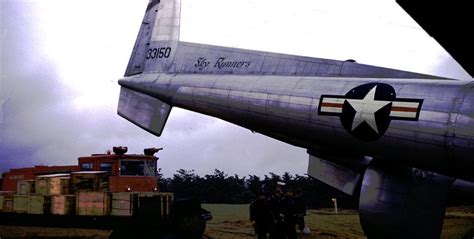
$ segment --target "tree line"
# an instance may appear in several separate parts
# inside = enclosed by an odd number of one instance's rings
[[[198,198],[204,203],[243,204],[249,203],[256,198],[257,193],[262,192],[269,196],[277,188],[278,182],[283,183],[282,190],[299,190],[303,195],[306,205],[311,208],[322,208],[333,207],[332,198],[337,198],[338,206],[344,208],[357,208],[357,202],[351,197],[325,184],[307,176],[297,175],[292,175],[288,173],[281,175],[270,173],[261,177],[254,175],[249,175],[245,177],[241,177],[237,175],[229,175],[220,170],[215,169],[213,174],[208,174],[202,177],[198,175],[192,170],[179,169],[171,178],[165,178],[159,172],[158,183],[161,192],[169,191],[174,193],[176,198]]]
[[[245,204],[249,203],[256,198],[257,193],[262,192],[269,196],[276,189],[278,182],[286,184],[281,188],[284,190],[298,190],[303,193],[303,198],[308,208],[328,208],[333,207],[333,203],[332,198],[337,198],[338,206],[342,208],[353,209],[358,208],[358,197],[353,197],[343,193],[317,180],[310,177],[296,174],[292,175],[288,173],[281,175],[270,173],[261,177],[254,175],[250,175],[243,177],[236,175],[228,175],[223,171],[215,169],[213,174],[208,174],[202,177],[198,175],[192,170],[179,169],[171,178],[164,178],[160,171],[158,174],[158,184],[161,192],[173,192],[177,198],[198,198],[204,203],[241,204]],[[470,205],[474,205],[474,197],[465,198],[465,195],[459,195],[455,193],[449,193],[447,202],[448,206]]]

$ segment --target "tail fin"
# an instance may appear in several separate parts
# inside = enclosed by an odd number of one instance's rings
[[[134,46],[125,74],[125,76],[140,74],[144,72],[159,72],[166,71],[171,67],[171,63],[178,46],[180,25],[180,14],[181,4],[180,0],[150,0],[148,5]]]
[[[180,22],[180,0],[150,0],[147,8],[125,73],[126,77],[140,74],[148,72],[165,72],[169,70],[172,65],[173,59],[178,46]],[[122,86],[120,95],[117,113],[121,116],[142,128],[155,135],[160,136],[166,123],[171,110],[171,106],[160,100],[140,92]],[[145,74],[136,77],[147,76]]]

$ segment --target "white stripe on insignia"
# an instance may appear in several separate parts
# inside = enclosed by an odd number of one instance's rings
[[[338,98],[324,97],[322,100],[320,107],[320,111],[326,113],[342,113],[342,107],[346,99],[342,98]]]
[[[342,104],[344,103],[346,99],[342,98],[331,98],[325,97],[324,99],[323,97],[322,103],[329,103]]]
[[[411,118],[415,119],[417,115],[417,112],[405,112],[395,111],[391,111],[390,116],[391,117],[409,118]]]
[[[321,112],[328,113],[342,113],[342,106],[341,108],[331,107],[321,107]]]
[[[420,103],[418,102],[405,102],[396,101],[392,102],[392,109],[389,116],[393,117],[406,118],[415,119],[417,116],[418,110]]]
[[[418,109],[419,105],[419,102],[409,102],[393,101],[392,103],[392,107],[406,107]]]

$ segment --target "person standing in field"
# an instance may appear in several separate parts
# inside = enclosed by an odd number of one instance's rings
[[[288,190],[285,194],[285,196],[282,201],[281,206],[283,217],[284,215],[283,222],[284,238],[291,239],[295,239],[297,238],[296,231],[295,226],[296,228],[296,212],[295,203],[293,197],[293,192]]]
[[[271,217],[270,232],[270,238],[273,239],[280,239],[284,238],[284,223],[283,225],[284,216],[282,212],[282,192],[280,188],[277,188],[272,195],[267,201],[270,212]]]
[[[258,239],[266,239],[267,235],[270,231],[271,224],[272,219],[270,214],[270,210],[267,204],[267,201],[263,192],[259,192],[256,199],[251,203],[249,208],[250,210],[250,220],[254,229]]]
[[[306,216],[306,207],[302,194],[300,190],[295,190],[294,195],[294,201],[296,216],[296,223],[299,229],[302,234],[309,234],[309,228],[306,228],[305,223],[304,217]]]

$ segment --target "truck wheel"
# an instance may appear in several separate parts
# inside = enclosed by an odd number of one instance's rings
[[[187,215],[177,220],[177,231],[182,235],[186,237],[187,238],[202,238],[203,235],[205,230],[206,224],[206,222],[198,215]]]
[[[110,235],[109,234],[109,239],[116,239],[133,238],[137,238],[137,235],[133,233],[133,232],[129,230],[119,229],[114,229]]]

